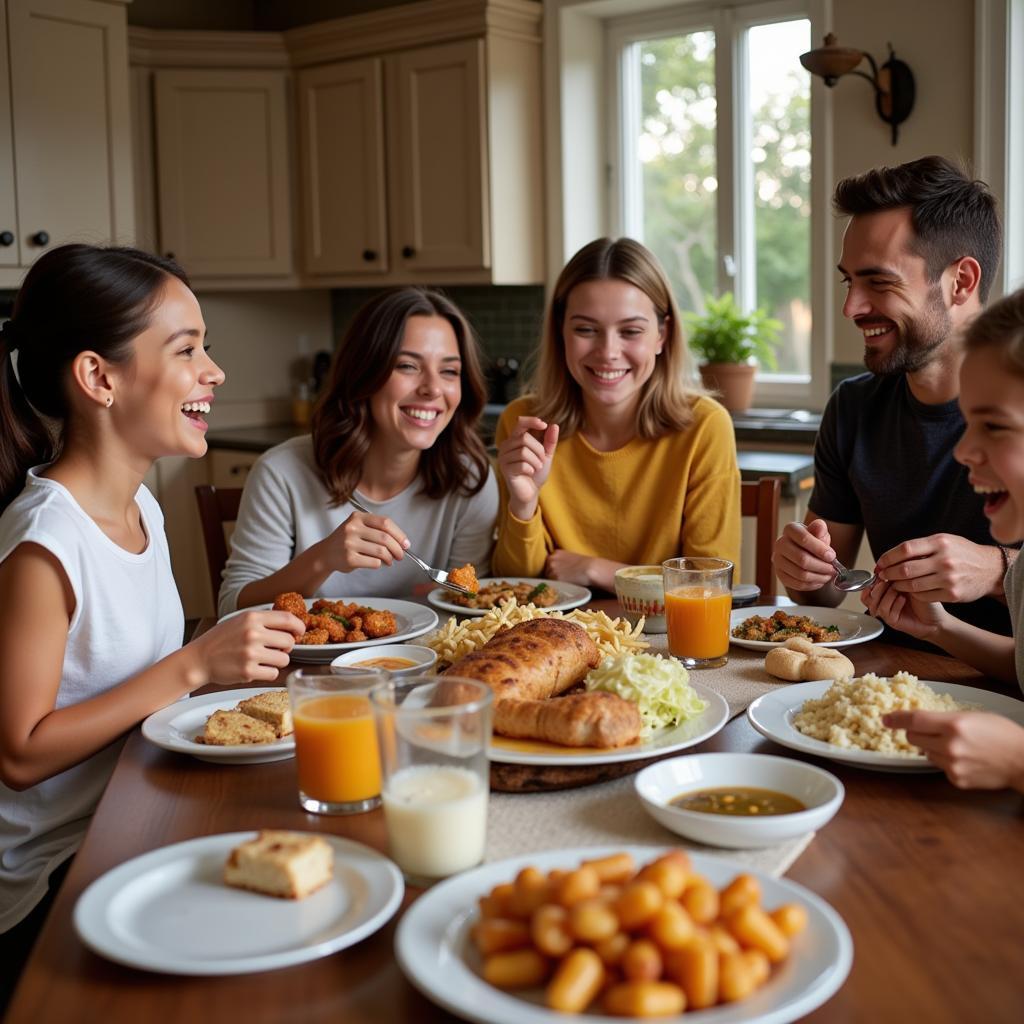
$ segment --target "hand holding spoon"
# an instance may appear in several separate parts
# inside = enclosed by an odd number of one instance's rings
[[[872,585],[876,580],[875,574],[861,569],[847,569],[836,557],[831,563],[836,573],[832,583],[836,590],[846,593],[851,593],[861,591]],[[798,523],[797,525],[807,532],[809,532],[804,524]]]

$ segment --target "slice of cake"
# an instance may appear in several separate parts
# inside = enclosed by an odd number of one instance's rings
[[[276,690],[258,694],[239,703],[236,710],[272,725],[278,738],[293,733],[293,724],[289,696],[286,690]]]
[[[277,740],[277,733],[272,725],[239,711],[218,710],[207,720],[202,739],[203,744],[222,746],[269,743]]]
[[[333,851],[329,843],[320,836],[279,830],[261,830],[256,838],[243,843],[231,851],[225,865],[224,880],[228,885],[282,898],[302,899],[328,882],[333,877]]]

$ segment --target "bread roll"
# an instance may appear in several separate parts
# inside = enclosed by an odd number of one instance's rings
[[[854,665],[842,652],[816,644],[803,637],[790,637],[783,645],[768,652],[765,661],[765,668],[768,673],[778,678],[793,682],[829,679],[834,680],[851,677],[855,674]]]

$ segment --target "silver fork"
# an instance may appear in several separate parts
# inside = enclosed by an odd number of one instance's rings
[[[438,584],[457,593],[470,597],[476,596],[474,592],[458,584],[449,581],[449,572],[431,567],[410,550],[406,549],[404,554],[409,557],[423,570],[425,574]],[[369,515],[376,515],[350,495],[348,502],[354,509]]]

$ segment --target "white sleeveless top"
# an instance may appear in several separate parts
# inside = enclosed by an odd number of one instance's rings
[[[181,647],[184,627],[183,611],[172,573],[160,507],[144,485],[135,495],[149,544],[141,554],[132,554],[111,541],[61,484],[38,476],[39,467],[29,471],[25,488],[0,517],[0,563],[21,543],[32,542],[52,553],[67,574],[75,601],[55,707],[59,709],[104,693]],[[79,764],[24,791],[15,791],[0,783],[0,932],[8,931],[28,914],[46,893],[49,874],[77,849],[123,746],[123,737]]]

